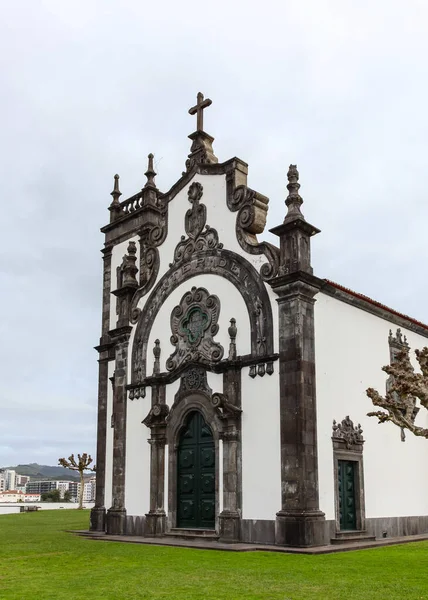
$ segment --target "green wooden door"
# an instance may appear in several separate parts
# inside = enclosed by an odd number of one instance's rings
[[[190,414],[180,436],[178,451],[178,470],[177,527],[211,529],[215,528],[215,450],[212,432],[200,413],[196,411]]]
[[[341,530],[356,530],[356,511],[355,468],[356,462],[352,461],[338,460],[338,479],[339,501],[340,527]]]

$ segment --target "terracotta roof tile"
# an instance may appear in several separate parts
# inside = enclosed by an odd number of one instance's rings
[[[428,330],[428,325],[421,322],[409,316],[399,312],[369,297],[354,291],[330,280],[324,279],[325,282],[339,290],[343,291],[355,297],[363,300],[369,303],[393,314],[409,321],[427,330]]]

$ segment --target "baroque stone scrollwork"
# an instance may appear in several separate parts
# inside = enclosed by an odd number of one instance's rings
[[[169,409],[168,405],[164,404],[155,404],[150,410],[148,414],[142,422],[145,425],[150,428],[161,425],[165,425],[167,417],[169,413]]]
[[[220,302],[217,296],[209,294],[206,289],[193,287],[190,292],[186,293],[182,298],[179,305],[174,308],[171,315],[171,328],[172,332],[171,343],[177,348],[167,361],[166,366],[167,370],[171,371],[178,368],[186,362],[205,362],[210,363],[220,361],[223,356],[224,348],[212,339],[218,331],[218,321],[220,309]]]
[[[174,252],[174,262],[169,265],[178,264],[192,256],[196,252],[200,252],[205,250],[224,247],[219,241],[217,231],[206,224],[206,208],[204,204],[199,204],[203,194],[203,186],[198,182],[193,182],[189,188],[188,193],[188,197],[192,207],[186,212],[185,219],[185,228],[188,238],[183,235]]]
[[[244,185],[237,186],[232,195],[228,199],[228,208],[234,212],[238,211],[236,223],[236,233],[238,241],[243,250],[251,254],[264,254],[269,261],[263,265],[260,271],[261,276],[265,280],[271,279],[278,274],[279,264],[279,249],[271,244],[266,242],[258,242],[256,235],[263,232],[266,224],[266,219],[268,207],[268,198],[251,189]]]
[[[207,380],[207,373],[204,368],[196,366],[190,366],[183,374],[180,381],[180,386],[175,396],[175,403],[190,392],[201,392],[211,398],[212,390],[209,386]]]
[[[268,333],[273,325],[272,309],[266,289],[260,277],[255,268],[240,256],[228,250],[217,248],[192,256],[189,260],[171,267],[155,286],[139,316],[133,345],[132,364],[132,384],[145,386],[143,382],[146,376],[147,345],[152,325],[163,303],[173,290],[186,281],[199,274],[215,274],[226,279],[236,287],[245,302],[250,320],[251,342],[251,354],[255,357],[259,357],[261,362],[266,362],[266,355],[273,355],[273,339]]]
[[[221,418],[226,418],[231,417],[238,418],[242,412],[242,410],[230,402],[226,396],[226,395],[219,393],[214,393],[211,398],[211,402],[214,407],[219,410],[219,414]]]
[[[335,441],[339,440],[344,442],[348,450],[354,446],[361,445],[365,442],[364,441],[362,433],[361,425],[354,426],[353,422],[348,415],[342,422],[338,424],[334,419],[333,424],[333,430],[332,439]]]
[[[131,305],[131,322],[136,323],[138,319],[140,312],[138,305],[139,300],[151,290],[157,278],[160,264],[160,259],[158,247],[165,241],[167,234],[167,220],[166,218],[163,225],[147,227],[143,228],[140,233],[140,277],[139,286],[133,297]]]

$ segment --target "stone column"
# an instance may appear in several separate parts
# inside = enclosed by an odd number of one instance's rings
[[[151,437],[149,441],[151,448],[150,481],[150,507],[149,511],[146,515],[146,525],[145,534],[150,537],[161,536],[164,534],[166,527],[166,515],[164,507],[165,463],[166,427],[166,418],[169,411],[168,407],[165,403],[165,385],[154,385],[152,389],[152,408],[143,423],[151,429]]]
[[[114,431],[113,440],[113,474],[112,497],[112,506],[107,512],[107,534],[122,535],[126,533],[125,483],[126,447],[127,389],[127,363],[129,338],[132,328],[131,326],[123,326],[110,332],[110,337],[115,343],[115,349],[116,353],[114,387],[113,410]]]
[[[242,466],[241,443],[241,370],[230,369],[224,373],[223,382],[224,394],[213,394],[212,401],[214,405],[221,408],[223,412],[223,432],[221,436],[223,443],[223,509],[219,516],[220,532],[220,541],[230,543],[239,541],[241,536],[242,500]]]
[[[279,326],[280,413],[281,463],[281,482],[282,504],[276,520],[276,544],[301,547],[325,544],[325,515],[319,509],[316,405],[315,368],[314,297],[323,282],[314,276],[311,264],[310,239],[320,231],[306,221],[301,211],[303,200],[300,195],[299,173],[295,165],[290,165],[288,173],[288,196],[285,202],[288,210],[283,223],[270,231],[280,237],[280,255],[279,276],[269,282],[278,297]]]
[[[95,504],[91,511],[90,522],[90,529],[94,531],[105,531],[105,518],[106,510],[104,505],[105,501],[105,472],[106,450],[107,406],[108,378],[108,363],[111,358],[111,343],[108,333],[109,329],[110,307],[111,267],[111,248],[106,248],[103,251],[104,270],[103,268],[103,293],[102,316],[102,333],[100,341],[100,345],[96,348],[99,353],[98,403],[97,437],[96,480],[96,491]]]
[[[277,513],[276,532],[276,543],[281,545],[300,546],[312,546],[325,544],[325,516],[319,509],[316,405],[314,329],[314,295],[319,291],[318,287],[304,281],[296,280],[274,288],[278,294],[279,316],[280,418],[281,452],[281,479],[282,501],[281,510]]]

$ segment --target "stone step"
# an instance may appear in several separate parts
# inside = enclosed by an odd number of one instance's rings
[[[355,544],[368,542],[372,542],[376,541],[376,537],[365,534],[357,534],[353,532],[347,535],[343,533],[339,536],[331,539],[331,544],[348,544],[353,543]]]
[[[199,539],[217,541],[219,537],[215,530],[196,529],[180,528],[172,528],[170,531],[165,533],[165,536],[169,536],[177,538],[188,539]]]
[[[367,535],[367,531],[365,530],[340,530],[342,531],[337,531],[335,535],[336,538],[347,537],[358,537]]]

